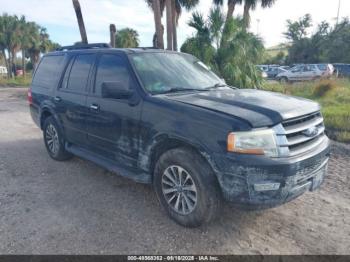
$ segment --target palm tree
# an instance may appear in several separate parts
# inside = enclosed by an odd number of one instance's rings
[[[260,1],[260,3],[262,8],[266,8],[270,7],[274,4],[276,0],[244,0],[244,12],[243,17],[244,25],[247,29],[250,25],[250,12],[251,10],[255,10],[255,9]]]
[[[8,77],[14,77],[13,71],[15,65],[14,63],[16,55],[20,48],[20,25],[19,20],[17,16],[10,16],[6,13],[1,16],[0,25],[1,29],[0,30],[0,44],[2,51],[2,53],[6,61],[6,50],[8,55],[8,60],[6,64],[8,71]]]
[[[182,9],[185,9],[186,11],[190,11],[194,8],[199,4],[199,0],[172,0],[172,12],[173,20],[172,18],[173,31],[172,29],[173,37],[173,50],[177,51],[177,30],[178,22],[182,12]]]
[[[236,5],[238,5],[242,4],[243,0],[227,0],[228,9],[227,10],[226,20],[232,17],[235,9]],[[223,0],[213,0],[214,4],[217,5],[222,6],[224,2]]]
[[[139,35],[137,31],[130,28],[123,28],[125,29],[118,30],[116,33],[115,41],[116,43],[116,47],[121,48],[134,48],[139,46]]]
[[[174,25],[172,6],[173,8],[172,2],[174,2],[174,0],[165,0],[166,8],[166,12],[167,30],[167,49],[169,50],[173,50],[173,35]]]
[[[183,7],[184,8],[188,11],[192,10],[199,2],[199,0],[169,0],[170,3],[167,8],[170,11],[169,16],[167,12],[167,31],[169,31],[172,39],[172,47],[173,50],[177,51],[177,28],[178,22],[182,12]],[[161,18],[163,15],[166,5],[166,1],[169,1],[167,0],[146,0],[146,2],[151,9],[153,10],[155,16],[154,7],[157,1],[158,3],[159,1],[159,6],[160,16],[158,22],[156,22],[156,16],[155,18],[155,22],[156,26],[160,24],[161,31],[162,29]],[[169,42],[170,41],[170,37],[168,36],[168,46],[171,46]],[[171,25],[171,30],[170,28]]]
[[[147,1],[152,9],[154,14],[154,19],[156,31],[155,36],[155,43],[157,48],[164,49],[164,45],[163,34],[164,32],[163,27],[161,21],[162,14],[162,10],[164,10],[164,2],[159,0],[151,0]],[[162,7],[161,5],[162,2]]]
[[[22,16],[20,20],[21,33],[20,38],[21,45],[22,57],[22,63],[23,77],[25,77],[25,56],[26,44],[28,43],[27,38],[29,36],[28,31],[28,27],[27,22],[24,16]]]
[[[110,24],[110,43],[113,48],[117,47],[116,46],[116,28],[115,24]]]
[[[86,44],[88,43],[88,39],[87,36],[84,22],[82,13],[81,8],[79,1],[80,0],[71,0],[73,1],[73,5],[76,15],[78,23],[81,36],[82,42],[82,43]]]
[[[46,53],[54,48],[56,48],[57,44],[55,44],[51,41],[50,40],[46,28],[41,27],[38,25],[34,23],[32,23],[32,28],[33,32],[36,32],[31,39],[30,42],[29,46],[30,46],[27,50],[27,55],[30,59],[34,69],[35,69],[39,60],[41,52],[42,53]]]
[[[242,19],[231,17],[227,20],[224,14],[222,14],[220,7],[214,7],[210,12],[208,19],[206,21],[200,13],[193,13],[189,25],[197,31],[194,37],[187,39],[181,48],[182,52],[190,53],[196,56],[211,67],[216,73],[226,80],[229,85],[240,87],[253,87],[257,88],[261,85],[262,81],[261,75],[255,66],[256,64],[260,63],[263,57],[263,44],[261,40],[251,33],[247,32],[244,27]]]

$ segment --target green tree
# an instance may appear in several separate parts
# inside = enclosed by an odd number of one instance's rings
[[[232,17],[235,10],[235,8],[237,5],[241,5],[243,2],[243,0],[227,0],[227,9],[226,20]],[[223,6],[224,2],[224,0],[213,0],[214,4],[216,5]]]
[[[177,51],[178,47],[177,42],[177,28],[179,19],[181,15],[183,9],[189,11],[193,9],[193,8],[199,4],[199,0],[146,0],[146,2],[151,9],[154,13],[155,18],[156,30],[155,39],[164,43],[163,40],[164,27],[161,23],[161,18],[165,10],[167,11],[167,45],[168,49]],[[157,27],[159,27],[161,38],[162,39],[158,39],[157,34]],[[159,9],[157,8],[159,4]],[[159,10],[159,15],[157,14]],[[163,43],[163,49],[164,45]]]
[[[321,22],[318,26],[316,32],[311,35],[308,35],[308,30],[311,26],[311,22],[312,20],[310,15],[306,15],[297,21],[287,21],[287,30],[284,34],[287,39],[291,41],[291,45],[289,48],[288,63],[349,63],[350,59],[350,45],[348,44],[350,41],[350,24],[349,19],[345,19],[332,28],[327,22]]]
[[[118,30],[116,33],[116,47],[121,48],[134,48],[139,46],[139,35],[137,31],[133,29],[129,28],[123,28],[125,29]]]
[[[0,50],[2,56],[8,69],[8,77],[14,77],[13,70],[15,67],[15,61],[17,53],[21,50],[22,56],[22,67],[24,72],[26,68],[25,62],[26,64],[25,58],[30,58],[32,64],[35,66],[40,58],[40,54],[50,51],[57,47],[58,45],[50,40],[46,29],[41,27],[34,22],[28,22],[24,16],[19,17],[17,16],[11,16],[6,13],[0,16]]]
[[[350,22],[348,17],[334,27],[334,29],[327,31],[323,37],[326,39],[323,45],[324,54],[323,60],[327,59],[330,63],[350,63]]]
[[[256,88],[260,86],[262,82],[261,74],[257,69],[255,65],[262,61],[264,48],[262,41],[254,35],[245,30],[242,19],[235,19],[231,17],[225,22],[226,18],[219,6],[211,9],[208,19],[206,21],[200,13],[193,13],[189,25],[196,30],[195,36],[186,40],[181,49],[182,52],[191,53],[199,58],[213,69],[217,74],[225,79],[229,85],[245,88]]]
[[[287,31],[283,33],[286,38],[291,41],[295,42],[307,37],[307,31],[312,25],[312,19],[310,14],[306,14],[306,15],[302,17],[297,21],[295,21],[287,20]]]
[[[4,57],[6,57],[6,52],[8,57],[6,65],[8,70],[8,77],[14,77],[13,70],[16,54],[20,48],[20,22],[17,16],[11,16],[5,13],[0,18],[0,41],[1,51]]]

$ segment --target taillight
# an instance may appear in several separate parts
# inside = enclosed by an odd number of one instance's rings
[[[32,92],[31,88],[29,88],[28,91],[27,95],[28,103],[31,105],[33,103]]]

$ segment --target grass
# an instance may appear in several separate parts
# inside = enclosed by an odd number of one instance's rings
[[[23,76],[19,76],[14,78],[10,78],[10,79],[4,77],[0,77],[0,87],[27,87],[31,84],[32,78],[31,79],[31,74],[27,74],[25,78]]]
[[[350,79],[338,79],[336,80],[329,80],[282,85],[276,82],[268,82],[264,84],[263,89],[275,92],[280,92],[285,94],[307,98],[318,102],[322,107],[322,111],[325,121],[325,123],[329,137],[340,142],[350,143]]]

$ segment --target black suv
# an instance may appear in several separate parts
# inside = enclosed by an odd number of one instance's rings
[[[92,44],[65,47],[44,56],[38,66],[28,93],[31,114],[35,122],[42,130],[47,151],[52,158],[60,161],[69,159],[74,155],[90,160],[109,170],[142,183],[152,183],[161,204],[172,219],[184,226],[197,226],[214,218],[223,199],[245,206],[261,208],[275,206],[291,200],[307,191],[312,191],[320,186],[326,173],[329,154],[329,141],[326,135],[319,105],[309,100],[256,90],[237,89],[228,86],[198,59],[188,54],[152,49],[114,49],[102,44]]]

